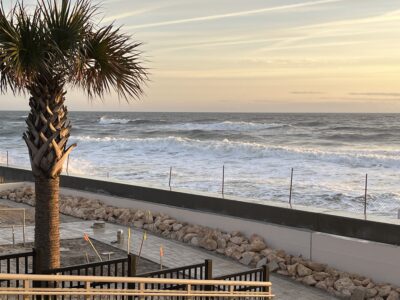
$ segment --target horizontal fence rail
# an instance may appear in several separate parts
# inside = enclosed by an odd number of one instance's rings
[[[104,299],[148,299],[148,297],[161,297],[158,299],[172,299],[169,297],[178,297],[184,299],[224,299],[243,299],[247,298],[254,299],[271,299],[273,296],[271,292],[271,282],[265,282],[218,280],[169,279],[156,278],[136,277],[131,278],[125,277],[78,276],[56,275],[33,275],[11,274],[0,274],[0,280],[13,281],[23,281],[22,287],[0,287],[0,295],[11,296],[7,299],[21,299],[25,300],[32,299],[36,296],[74,296],[75,299],[103,299],[101,296],[108,296]],[[109,289],[102,289],[96,288],[99,284],[110,281],[123,284],[127,287],[131,285],[137,286],[139,288]],[[183,286],[186,288],[175,290],[160,290],[156,288],[151,288],[152,284],[159,285],[168,285]],[[84,288],[63,288],[61,284],[68,282],[84,282]],[[235,290],[235,286],[259,287],[261,291],[239,291]],[[37,283],[44,283],[42,282],[52,283],[53,287],[38,287]],[[223,290],[213,290],[214,286],[224,286]]]
[[[235,281],[250,282],[269,282],[269,268],[265,265],[262,267],[237,273],[214,277],[215,280]],[[261,287],[244,285],[242,286],[234,286],[235,291],[264,291],[265,287]],[[218,286],[214,289],[221,290],[227,289],[226,286]]]

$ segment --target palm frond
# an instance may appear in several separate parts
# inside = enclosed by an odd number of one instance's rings
[[[3,7],[0,10],[0,59],[1,65],[0,70],[2,78],[0,87],[3,91],[7,85],[11,87],[13,91],[23,89],[33,81],[39,73],[46,72],[47,67],[46,60],[50,57],[46,50],[45,34],[41,25],[40,13],[37,8],[32,15],[28,15],[25,8],[22,3],[17,3],[10,12],[9,16],[5,14]]]
[[[147,70],[143,67],[140,58],[141,52],[137,50],[141,43],[132,43],[130,37],[120,32],[120,28],[114,29],[112,24],[96,30],[92,30],[88,35],[85,45],[81,48],[80,53],[77,57],[74,77],[74,83],[79,86],[85,89],[90,97],[97,95],[101,97],[112,90],[115,90],[118,94],[126,99],[133,98],[138,98],[143,93],[142,84],[148,79]]]
[[[55,48],[60,51],[63,56],[67,57],[77,49],[79,48],[85,37],[85,34],[91,24],[90,20],[97,9],[97,6],[91,4],[91,0],[77,0],[72,6],[70,0],[62,0],[60,4],[58,0],[40,0],[41,5],[39,5],[43,15],[43,21],[49,36],[49,41],[54,44]]]

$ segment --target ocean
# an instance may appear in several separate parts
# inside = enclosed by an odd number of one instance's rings
[[[212,113],[74,112],[70,112],[73,128],[70,143],[76,142],[78,146],[70,156],[69,175],[87,175],[153,185],[168,188],[170,167],[172,171],[171,186],[175,188],[221,193],[222,169],[225,165],[225,194],[264,200],[288,202],[291,169],[294,168],[292,202],[296,204],[363,213],[365,176],[368,172],[368,213],[390,217],[397,217],[397,212],[400,207],[400,186],[399,181],[400,159],[400,114],[278,114],[256,113],[252,114]],[[26,167],[30,167],[27,149],[21,137],[25,127],[26,112],[4,112],[0,113],[0,163],[6,163],[6,151],[9,151],[9,164]]]

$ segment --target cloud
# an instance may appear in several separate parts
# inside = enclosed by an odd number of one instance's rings
[[[113,21],[122,19],[126,18],[143,14],[156,10],[161,8],[161,6],[157,6],[159,7],[151,7],[133,10],[134,11],[130,11],[116,15],[110,16],[111,17],[106,17],[101,20],[101,23],[113,22]]]
[[[317,91],[292,91],[291,94],[307,95],[317,95],[324,94],[323,92]]]
[[[387,97],[400,97],[400,93],[396,93],[378,92],[350,92],[349,95],[354,96],[368,96]]]
[[[166,21],[160,22],[150,23],[139,25],[128,26],[129,29],[133,29],[154,27],[172,25],[189,23],[194,22],[209,21],[223,19],[228,18],[239,17],[269,12],[287,10],[306,7],[327,4],[329,3],[340,2],[344,0],[319,0],[317,1],[312,1],[304,2],[293,4],[271,7],[235,12],[223,14],[213,15],[198,17],[182,19]]]

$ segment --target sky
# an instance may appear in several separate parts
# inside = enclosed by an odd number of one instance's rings
[[[103,99],[88,100],[84,93],[68,88],[67,103],[69,110],[127,111],[284,112],[400,112],[400,0],[177,0],[103,0],[101,9],[105,17],[99,21],[101,26],[113,22],[120,26],[136,40],[144,43],[142,48],[151,80],[145,88],[145,94],[140,100],[127,103],[114,94],[108,95]],[[0,110],[27,110],[29,96],[5,94],[0,97]],[[35,0],[28,0],[27,4],[34,4]]]

